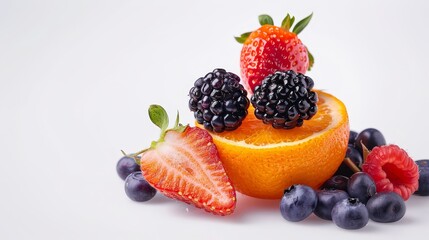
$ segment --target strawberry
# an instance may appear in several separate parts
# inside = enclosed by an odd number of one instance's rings
[[[296,72],[304,74],[312,67],[314,60],[307,48],[297,36],[308,24],[312,17],[312,14],[301,20],[294,26],[292,31],[289,31],[293,25],[295,18],[287,14],[282,23],[281,27],[274,26],[274,23],[271,17],[267,15],[259,15],[259,21],[262,27],[252,32],[243,33],[240,37],[235,37],[238,42],[244,44],[241,51],[240,62],[241,74],[244,85],[251,94],[256,86],[259,85],[264,78],[278,70],[293,70]]]
[[[211,135],[206,130],[195,127],[184,126],[178,123],[178,114],[174,128],[167,130],[168,124],[168,115],[161,106],[153,105],[149,107],[149,115],[153,123],[161,128],[161,138],[157,141],[153,141],[149,148],[137,153],[137,155],[141,154],[141,158],[140,163],[143,174],[147,182],[168,197],[179,200],[218,215],[226,215],[230,214],[234,211],[236,203],[236,196],[235,191],[221,163],[217,149],[213,142]]]

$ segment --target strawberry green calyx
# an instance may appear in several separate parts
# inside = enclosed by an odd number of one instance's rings
[[[179,123],[179,112],[177,112],[175,123],[173,127],[173,128],[168,129],[169,123],[169,118],[167,113],[163,107],[159,105],[154,104],[149,106],[148,112],[150,120],[157,126],[159,127],[161,131],[159,139],[156,141],[152,141],[150,147],[133,154],[133,156],[136,160],[136,157],[141,154],[147,151],[147,150],[154,149],[158,143],[164,142],[164,140],[165,136],[168,131],[175,131],[180,133],[184,132],[188,125],[183,125]]]
[[[252,32],[247,32],[242,34],[238,37],[234,37],[238,43],[243,44],[245,42]]]
[[[264,14],[260,15],[259,15],[258,19],[261,26],[266,25],[274,25],[274,22],[271,16]]]
[[[312,67],[314,64],[314,58],[310,51],[309,52],[308,48],[306,48],[307,50],[309,61],[309,66],[307,70],[310,71]]]
[[[167,129],[169,124],[169,119],[168,115],[163,107],[159,105],[151,105],[148,110],[149,116],[152,122],[161,129],[160,137],[157,141],[153,141],[150,147],[154,147],[157,143],[163,142],[166,132],[171,130],[173,131],[182,132],[186,129],[187,125],[183,125],[179,123],[179,113],[177,112],[175,123],[174,127],[171,129]]]
[[[288,31],[293,27],[293,28],[292,32],[298,35],[301,31],[302,32],[309,23],[313,15],[313,13],[301,20],[294,26],[293,25],[295,21],[295,17],[290,15],[289,13],[288,13],[282,22],[281,27],[282,28]],[[266,25],[274,25],[274,21],[273,21],[272,17],[266,14],[258,15],[258,19],[261,26]],[[244,43],[249,36],[252,32],[246,32],[235,38],[238,43]]]
[[[284,30],[290,31],[290,29],[292,26],[295,20],[295,17],[294,16],[290,16],[290,14],[286,14],[288,15],[283,19],[281,26],[281,28],[286,29]]]
[[[298,35],[301,31],[305,29],[306,25],[307,26],[310,21],[312,17],[313,13],[311,13],[311,14],[298,22],[294,27],[292,31],[293,32]],[[290,28],[292,26],[293,22],[292,20]],[[295,18],[293,17],[292,17],[293,19]]]

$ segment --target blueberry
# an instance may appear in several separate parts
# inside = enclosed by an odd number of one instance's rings
[[[362,147],[361,143],[364,144],[367,149],[370,150],[377,146],[386,145],[386,141],[383,135],[379,130],[372,128],[368,128],[360,132],[356,138],[355,145],[354,143],[356,150],[357,148],[361,154],[362,152]]]
[[[354,164],[356,166],[359,168],[361,167],[363,160],[361,153],[352,145],[348,145],[345,158],[349,158]],[[349,177],[355,173],[345,162],[342,162],[335,174],[336,175],[343,175],[347,177]]]
[[[357,172],[350,177],[347,188],[347,191],[350,197],[357,198],[358,198],[361,203],[366,204],[369,198],[376,194],[376,186],[373,180],[367,173],[361,172]]]
[[[340,190],[347,191],[347,187],[349,179],[348,177],[341,175],[335,175],[329,179],[322,185],[321,189],[335,189]]]
[[[136,162],[134,158],[129,156],[123,156],[117,163],[116,168],[117,172],[121,179],[125,180],[128,175],[134,172],[139,171],[140,171],[140,167]]]
[[[317,200],[317,205],[314,211],[314,214],[319,217],[326,220],[332,220],[331,212],[335,204],[341,200],[349,198],[349,196],[345,191],[341,190],[324,189],[317,192],[318,202]]]
[[[362,228],[367,225],[369,220],[369,216],[368,211],[364,204],[360,202],[358,198],[347,198],[349,199],[344,199],[340,201],[335,204],[332,210],[332,219],[335,224],[339,227],[345,229],[358,229]]]
[[[368,210],[369,216],[370,219],[377,222],[387,223],[391,222],[395,222],[401,219],[405,215],[406,209],[405,202],[401,196],[394,192],[382,192],[376,194],[368,200],[366,206]]]
[[[289,221],[296,222],[301,221],[308,217],[312,213],[316,207],[317,203],[317,195],[315,191],[311,187],[304,185],[296,184],[298,185],[293,185],[284,191],[284,195],[281,200],[280,205],[280,211],[283,217],[284,218]]]
[[[157,192],[156,189],[151,186],[143,177],[142,173],[140,171],[138,172],[134,172],[128,176],[125,180],[125,191],[127,196],[134,201],[140,202],[144,202],[149,200],[153,198]]]
[[[419,160],[415,161],[418,166],[419,170],[419,181],[418,179],[419,185],[417,191],[414,193],[423,196],[429,196],[429,160],[425,160],[427,159],[423,160]]]
[[[356,131],[352,131],[351,129],[349,136],[348,144],[354,145],[355,142],[358,134]]]

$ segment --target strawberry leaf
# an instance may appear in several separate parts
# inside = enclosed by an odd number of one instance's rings
[[[311,13],[311,14],[297,23],[293,29],[293,31],[291,31],[298,35],[308,24],[310,21],[312,17],[313,13]]]
[[[261,26],[266,25],[274,25],[274,21],[273,20],[269,15],[263,14],[261,15],[259,15],[258,19]]]
[[[159,105],[151,105],[149,108],[148,113],[149,111],[149,116],[151,120],[154,124],[160,128],[162,133],[165,132],[168,127],[169,123],[168,115],[167,114],[164,108]]]
[[[286,14],[288,15],[283,19],[281,26],[281,28],[286,29],[284,30],[290,31],[290,29],[292,26],[294,22],[295,18],[296,17],[291,17],[290,14]]]
[[[177,111],[176,118],[174,126],[175,129],[179,124],[179,111]]]
[[[252,32],[247,32],[242,34],[238,37],[234,37],[238,43],[243,44],[247,39]]]
[[[314,58],[313,56],[308,49],[307,47],[308,58],[309,60],[309,66],[307,70],[310,71],[314,64]]]
[[[177,110],[176,121],[175,119],[175,124],[172,130],[179,132],[184,132],[186,128],[189,125],[183,125],[179,123],[179,113]]]

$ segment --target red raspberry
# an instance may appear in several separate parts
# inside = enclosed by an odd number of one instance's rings
[[[389,191],[393,191],[397,193],[405,200],[406,200],[417,190],[419,174],[417,165],[408,155],[405,151],[396,145],[386,145],[382,146],[376,147],[368,154],[367,158],[362,166],[362,170],[371,176],[376,184],[377,192]]]

